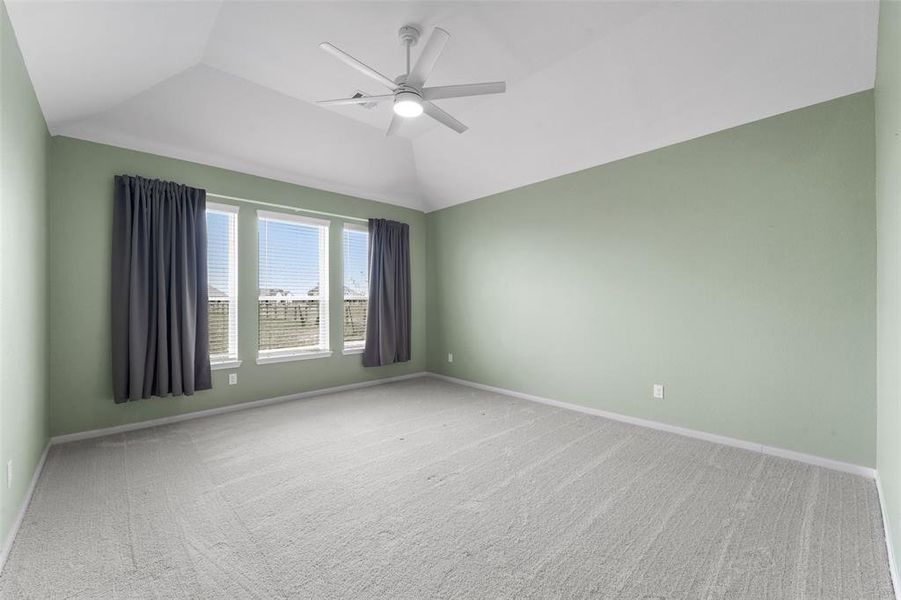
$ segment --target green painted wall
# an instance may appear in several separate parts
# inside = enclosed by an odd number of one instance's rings
[[[0,2],[0,126],[0,341],[0,475],[0,545],[5,541],[48,439],[47,333],[48,323],[47,282],[47,203],[46,178],[49,135],[8,18],[5,5]],[[8,459],[13,461],[13,484],[7,490],[5,469]]]
[[[3,397],[2,454],[18,461],[13,493],[3,493],[3,535],[48,435],[89,430],[369,379],[431,370],[484,383],[869,466],[876,465],[876,221],[873,93],[865,92],[426,215],[419,212],[197,164],[66,138],[50,140],[3,12],[3,178],[2,185]],[[214,372],[214,390],[187,397],[156,399],[117,405],[111,401],[109,363],[109,261],[113,175],[121,172],[173,180],[230,195],[366,217],[375,216],[407,221],[412,227],[414,284],[414,361],[377,370],[362,369],[357,355],[342,356],[340,327],[332,327],[332,358],[261,366],[255,365],[256,233],[253,206],[242,205],[239,226],[240,355],[239,385],[226,385],[227,370]],[[901,359],[901,266],[901,210],[897,169],[879,170],[880,365]],[[898,369],[882,369],[879,380],[879,466],[895,515],[901,505]],[[898,65],[881,59],[877,102],[880,165],[898,165]],[[880,56],[898,54],[897,3],[883,9]],[[332,226],[331,297],[341,293],[340,221]],[[650,398],[651,383],[665,383],[668,395],[662,402]],[[49,246],[49,351],[43,331],[47,326],[47,250]],[[341,304],[333,302],[332,323],[340,323]]]
[[[864,92],[612,163],[428,214],[429,370],[487,384],[867,466],[876,465],[874,113],[872,92]],[[652,383],[666,384],[666,400],[651,399]]]
[[[878,265],[878,430],[877,465],[890,533],[895,551],[901,553],[901,3],[882,1],[880,7],[876,88],[875,93],[876,119],[876,188],[878,227],[877,261]],[[896,569],[901,573],[901,556],[896,556]]]
[[[421,212],[187,162],[56,136],[51,142],[50,207],[50,281],[51,334],[50,368],[51,430],[54,435],[106,427],[326,387],[422,371],[425,366],[425,222]],[[241,205],[239,217],[239,354],[243,364],[238,370],[238,385],[227,386],[227,371],[213,371],[214,390],[187,397],[156,398],[116,405],[111,396],[109,303],[113,176],[124,173],[175,181],[204,188],[210,192],[361,217],[382,217],[408,222],[411,227],[413,283],[413,361],[376,369],[363,369],[360,355],[342,356],[341,303],[331,302],[331,345],[334,355],[329,358],[256,366],[257,235],[254,205]],[[341,221],[331,222],[330,275],[331,298],[339,298],[342,292]]]

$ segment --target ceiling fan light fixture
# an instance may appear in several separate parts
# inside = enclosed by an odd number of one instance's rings
[[[406,118],[414,118],[419,116],[423,113],[423,109],[421,99],[417,94],[410,92],[400,92],[396,94],[393,109],[398,116]]]
[[[387,137],[395,134],[403,119],[415,118],[424,114],[461,135],[468,129],[465,125],[433,103],[435,100],[505,93],[507,85],[503,81],[424,87],[450,36],[447,31],[439,27],[435,27],[415,63],[411,64],[411,48],[417,43],[420,33],[416,27],[406,25],[400,29],[399,35],[406,52],[406,71],[393,80],[328,42],[321,43],[320,48],[362,74],[376,81],[388,89],[391,93],[378,95],[367,95],[361,92],[350,98],[319,101],[320,106],[368,105],[393,101],[393,114],[386,133]]]

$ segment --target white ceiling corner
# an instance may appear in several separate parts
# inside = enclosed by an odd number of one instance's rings
[[[7,0],[8,11],[51,132],[204,163],[429,211],[596,165],[873,87],[875,74],[876,0],[788,2],[727,1],[695,2],[132,2],[34,2]],[[438,102],[471,128],[461,136],[424,117],[404,124],[398,136],[385,137],[391,106],[322,108],[314,100],[383,91],[317,48],[320,41],[330,41],[393,78],[403,68],[403,51],[395,35],[402,24],[417,23],[426,33],[438,24],[452,34],[429,85],[507,80],[507,94]]]
[[[11,1],[6,4],[41,106],[51,130],[58,123],[102,111],[197,63],[201,58],[220,7],[220,2],[192,2],[184,3],[147,1],[137,2],[33,2]]]

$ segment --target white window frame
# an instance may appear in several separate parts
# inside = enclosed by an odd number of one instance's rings
[[[210,356],[210,365],[213,370],[238,368],[242,363],[239,356],[238,299],[238,223],[239,207],[234,205],[206,202],[206,211],[226,215],[229,219],[229,247],[228,255],[229,287],[227,291],[229,300],[229,352],[225,355]]]
[[[365,346],[365,333],[363,341],[353,341],[348,343],[344,339],[344,332],[342,328],[342,341],[343,346],[342,355],[348,355],[359,354],[363,353]],[[363,232],[368,234],[369,230],[367,225],[350,222],[344,222],[342,232],[342,254],[345,250],[344,239],[344,231],[349,230]],[[345,275],[343,271],[344,265],[344,256],[342,255],[342,327],[344,324],[344,303],[346,299],[343,292]],[[366,298],[368,301],[368,290]]]
[[[320,345],[316,347],[302,348],[289,348],[270,350],[260,350],[258,343],[256,364],[267,364],[331,357],[329,333],[330,310],[329,299],[329,259],[330,221],[328,220],[294,214],[261,210],[257,210],[257,233],[259,237],[259,222],[265,220],[312,226],[323,229],[319,237],[319,290],[320,312],[319,327]],[[258,256],[257,312],[259,309],[259,258]]]

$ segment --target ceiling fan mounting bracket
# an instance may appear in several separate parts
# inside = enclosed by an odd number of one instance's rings
[[[398,34],[402,45],[414,46],[418,43],[421,33],[419,29],[412,25],[406,25],[399,28]]]

